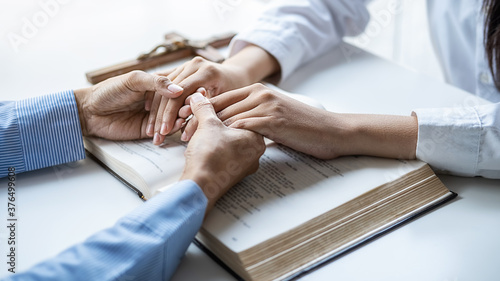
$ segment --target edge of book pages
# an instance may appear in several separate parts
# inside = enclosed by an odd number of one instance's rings
[[[389,223],[363,237],[359,238],[340,250],[336,249],[329,253],[297,269],[297,271],[281,280],[289,281],[293,280],[297,280],[306,275],[324,266],[370,242],[424,215],[429,212],[438,208],[444,205],[457,197],[457,193],[450,190],[449,193],[436,200],[432,203],[415,210],[407,215],[398,219],[394,222]],[[193,243],[212,259],[234,277],[239,280],[244,280],[240,276],[204,245],[198,238],[195,238]]]

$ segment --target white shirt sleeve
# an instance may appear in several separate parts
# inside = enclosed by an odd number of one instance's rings
[[[276,58],[281,67],[281,80],[285,80],[291,73],[301,65],[326,52],[341,42],[344,36],[353,36],[362,32],[370,19],[365,4],[369,0],[296,0],[292,1],[282,0],[275,0],[269,8],[262,14],[251,28],[238,34],[231,43],[230,50],[230,56],[234,55],[249,44],[254,44],[264,49]]]
[[[474,107],[435,109],[420,109],[414,111],[418,119],[418,127],[417,158],[429,163],[438,172],[464,176],[482,176],[488,178],[500,178],[500,103]]]

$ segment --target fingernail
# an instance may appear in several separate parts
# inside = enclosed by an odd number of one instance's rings
[[[160,136],[158,132],[156,132],[153,139],[153,143],[155,144],[159,144],[160,140]]]
[[[184,131],[181,136],[181,141],[186,141],[187,137],[187,135],[185,131]]]
[[[171,92],[175,94],[176,93],[183,91],[183,88],[175,84],[171,84],[169,85],[168,85],[167,89]]]
[[[146,134],[151,136],[153,133],[153,125],[150,123],[149,123],[146,130]]]
[[[199,92],[195,92],[191,97],[191,101],[196,104],[196,103],[200,103],[200,102],[204,101],[205,97],[200,93]]]
[[[167,134],[167,125],[166,123],[162,123],[160,131],[161,134]]]

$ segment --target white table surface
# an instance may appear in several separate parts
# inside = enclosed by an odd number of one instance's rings
[[[129,59],[158,43],[165,32],[176,31],[194,38],[201,38],[229,30],[240,31],[260,10],[264,1],[195,0],[171,1],[90,1],[72,0],[65,4],[58,4],[59,9],[16,53],[9,39],[11,33],[21,34],[24,18],[30,20],[43,9],[37,1],[12,1],[0,0],[0,86],[0,100],[19,99],[67,89],[89,86],[83,75],[87,71]],[[307,280],[498,280],[500,273],[498,262],[500,258],[500,180],[439,176],[448,187],[460,195],[456,200],[346,255],[302,278]],[[22,174],[17,177],[18,233],[18,266],[21,271],[88,237],[95,232],[112,225],[120,217],[132,210],[142,202],[136,196],[90,159]],[[317,98],[329,111],[408,114],[415,108],[424,107],[473,105],[477,103],[469,94],[356,49],[353,53],[338,49],[305,66],[281,85],[283,89]],[[234,279],[192,244],[172,280],[232,280]],[[0,179],[0,219],[6,219],[7,179]],[[0,232],[0,260],[6,260],[6,227],[1,227]],[[0,277],[8,274],[6,265],[3,261],[0,266]],[[213,6],[222,4],[229,10],[217,13]]]

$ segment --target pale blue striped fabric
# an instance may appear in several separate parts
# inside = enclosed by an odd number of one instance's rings
[[[170,279],[189,245],[202,224],[207,203],[207,199],[196,183],[187,179],[175,184],[162,193],[154,197],[120,220],[112,227],[97,233],[85,241],[66,250],[54,257],[33,267],[25,272],[18,273],[9,276],[6,280],[38,281],[43,280],[60,281],[117,280],[133,280],[164,281]]]
[[[77,108],[73,90],[14,102],[6,102],[0,103],[0,177],[4,177],[7,173],[9,167],[15,167],[17,173],[52,166],[83,159],[85,154]]]
[[[25,170],[23,151],[19,131],[15,106],[15,102],[0,102],[0,177],[7,175],[9,167],[14,167],[20,171]]]

